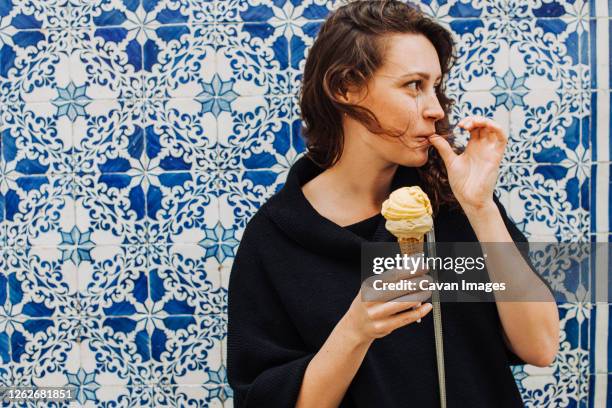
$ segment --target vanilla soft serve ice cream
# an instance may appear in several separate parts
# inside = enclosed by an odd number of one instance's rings
[[[392,192],[387,200],[383,201],[381,213],[387,221],[385,225],[386,229],[399,239],[415,239],[422,240],[425,234],[432,229],[433,225],[431,202],[424,191],[418,186],[412,186],[408,187],[402,187]]]

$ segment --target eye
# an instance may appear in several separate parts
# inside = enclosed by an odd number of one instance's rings
[[[403,86],[409,88],[412,90],[421,90],[422,88],[423,81],[421,80],[415,80],[408,82]],[[439,92],[441,88],[442,84],[443,83],[439,83],[433,86],[436,92]],[[416,84],[416,87],[411,86]]]
[[[420,80],[414,80],[405,84],[404,86],[413,90],[415,90],[420,89],[422,81]],[[414,84],[418,85],[417,87],[413,87],[410,85]]]

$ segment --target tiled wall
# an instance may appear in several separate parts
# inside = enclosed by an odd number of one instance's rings
[[[232,392],[226,382],[225,347],[228,274],[244,226],[260,205],[283,184],[288,168],[303,151],[297,99],[305,53],[334,2],[319,0],[0,0],[0,385],[78,385],[78,403],[88,406],[232,406]],[[458,104],[455,115],[482,114],[496,119],[511,136],[498,190],[513,219],[532,241],[610,240],[610,47],[612,6],[605,1],[503,0],[474,1],[421,1],[421,8],[455,32],[461,58],[448,84]],[[516,367],[515,375],[528,407],[612,407],[608,349],[609,304],[590,304],[569,291],[568,302],[560,305],[563,331],[559,356],[551,368]]]

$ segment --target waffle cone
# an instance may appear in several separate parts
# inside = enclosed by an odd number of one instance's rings
[[[416,238],[399,238],[398,241],[400,248],[402,254],[410,255],[418,253],[424,253],[424,235],[420,239]]]

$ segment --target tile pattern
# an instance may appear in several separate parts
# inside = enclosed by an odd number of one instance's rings
[[[76,385],[78,402],[85,406],[232,406],[232,391],[226,379],[225,341],[229,271],[244,227],[256,210],[282,186],[289,168],[304,150],[297,97],[306,55],[326,15],[343,2],[322,0],[0,0],[0,323],[0,384]],[[422,0],[417,5],[452,31],[458,44],[459,61],[447,84],[457,102],[453,115],[481,114],[494,118],[509,133],[510,140],[497,191],[512,218],[532,241],[610,241],[610,49],[612,0],[485,0]],[[527,407],[606,407],[612,399],[608,339],[610,306],[567,297],[561,281],[557,295],[565,296],[559,307],[563,327],[559,357],[549,368],[513,367]]]

